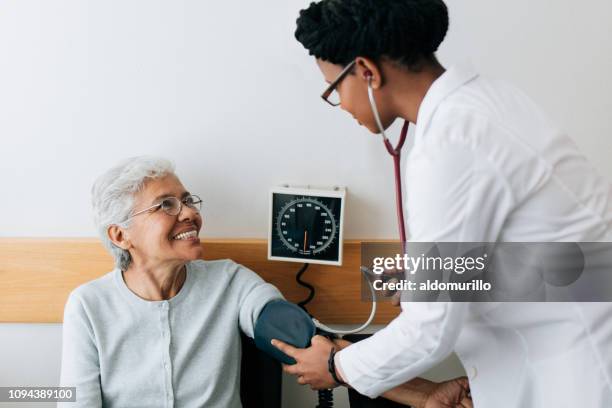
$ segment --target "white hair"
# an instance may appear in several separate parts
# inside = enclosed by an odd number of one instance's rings
[[[174,164],[170,161],[162,158],[147,156],[127,158],[107,171],[96,180],[92,188],[92,198],[93,216],[96,228],[104,245],[114,258],[117,267],[126,271],[131,262],[130,252],[113,244],[108,235],[108,228],[112,225],[117,225],[128,228],[129,224],[128,218],[133,210],[135,194],[141,190],[147,180],[160,178],[174,173]]]

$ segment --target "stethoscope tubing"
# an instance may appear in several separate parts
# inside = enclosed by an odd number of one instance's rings
[[[371,83],[372,77],[371,74],[368,78],[368,97],[373,115],[379,131],[382,136],[385,147],[388,152],[392,157],[394,162],[394,172],[396,195],[397,220],[401,244],[405,247],[406,239],[405,224],[403,210],[401,175],[401,151],[406,139],[409,127],[409,120],[404,122],[397,145],[394,147],[386,136],[378,111],[375,100]]]
[[[401,157],[401,150],[406,139],[409,126],[409,122],[405,121],[401,131],[399,140],[395,148],[391,143],[386,136],[379,115],[374,98],[371,83],[371,75],[368,78],[368,95],[372,111],[379,130],[383,138],[384,144],[388,152],[392,156],[394,163],[394,172],[396,192],[396,202],[398,225],[400,238],[403,252],[405,250],[406,238],[402,200],[401,171],[400,167]],[[372,322],[376,312],[376,297],[372,283],[369,287],[372,298],[372,306],[370,314],[366,322],[358,328],[347,330],[337,330],[327,326],[313,318],[315,326],[327,332],[339,334],[348,334],[357,333],[365,329]],[[367,279],[368,269],[362,266],[361,271]]]

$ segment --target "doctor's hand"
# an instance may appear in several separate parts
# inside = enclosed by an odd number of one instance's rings
[[[305,349],[296,348],[279,340],[272,340],[272,345],[276,347],[282,352],[296,360],[296,364],[292,365],[283,364],[283,371],[296,376],[298,383],[303,385],[308,384],[314,390],[335,388],[338,384],[334,380],[328,370],[328,360],[331,350],[335,346],[330,340],[322,336],[317,335],[312,338],[310,347]]]

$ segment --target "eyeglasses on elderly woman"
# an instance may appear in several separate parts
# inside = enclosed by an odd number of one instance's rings
[[[127,221],[138,215],[148,212],[154,212],[160,209],[170,216],[177,216],[182,210],[183,204],[190,208],[200,212],[201,210],[202,201],[199,196],[195,195],[187,194],[181,199],[174,197],[164,197],[159,203],[139,211],[130,215],[126,220]]]

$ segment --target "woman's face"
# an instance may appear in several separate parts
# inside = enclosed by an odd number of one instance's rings
[[[375,121],[368,97],[367,88],[367,80],[365,74],[366,68],[356,63],[352,73],[348,74],[341,80],[336,89],[340,97],[340,107],[351,115],[360,125],[364,126],[373,133],[378,134],[380,131]],[[343,66],[317,59],[317,63],[327,83],[333,82],[343,70]],[[378,110],[383,126],[386,129],[395,120],[395,116],[392,116],[386,106],[385,101],[381,94],[380,90],[375,90],[374,93]]]
[[[143,213],[132,218],[131,223],[126,232],[127,237],[131,246],[129,250],[134,262],[146,265],[179,264],[198,259],[201,255],[202,251],[198,235],[202,226],[202,217],[198,211],[182,203],[181,212],[177,215],[169,215],[160,208],[154,211]],[[167,175],[167,176],[145,182],[144,188],[135,195],[134,213],[157,204],[166,197],[175,197],[181,200],[189,193],[175,175]]]

